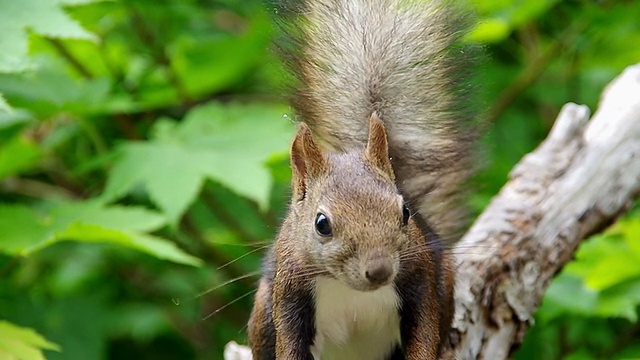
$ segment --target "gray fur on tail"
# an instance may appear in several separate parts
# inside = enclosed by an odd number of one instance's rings
[[[303,0],[276,7],[290,16],[282,21],[292,39],[289,56],[298,80],[294,106],[300,119],[308,124],[319,141],[329,150],[344,151],[366,145],[369,118],[375,110],[383,119],[389,136],[390,152],[399,187],[414,209],[418,210],[444,239],[450,242],[457,240],[463,223],[464,212],[460,202],[464,186],[471,173],[475,134],[463,80],[468,72],[469,55],[457,44],[467,27],[468,19],[454,1],[430,0]]]

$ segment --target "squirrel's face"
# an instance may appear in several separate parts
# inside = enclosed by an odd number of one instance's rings
[[[391,283],[395,278],[399,270],[401,256],[410,248],[407,229],[410,213],[396,187],[393,170],[388,155],[386,135],[383,124],[374,113],[370,121],[369,139],[365,149],[342,154],[324,154],[315,143],[308,128],[302,124],[293,143],[291,152],[293,200],[292,205],[294,227],[297,232],[294,242],[303,242],[299,248],[311,265],[358,290],[370,291]]]
[[[330,158],[329,175],[322,181],[311,185],[308,196],[299,206],[297,221],[306,254],[315,265],[356,290],[371,291],[392,282],[399,270],[400,256],[409,245],[407,226],[410,214],[393,183],[386,181],[373,172],[357,156],[341,155]]]

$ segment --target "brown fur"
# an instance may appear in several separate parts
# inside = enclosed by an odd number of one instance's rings
[[[474,167],[472,154],[476,133],[467,99],[468,89],[462,78],[468,71],[468,49],[458,45],[469,22],[455,0],[292,0],[276,8],[284,17],[282,24],[292,40],[283,46],[298,80],[294,106],[302,123],[291,146],[292,185],[293,199],[272,252],[268,255],[249,326],[249,337],[255,360],[276,359],[312,360],[310,350],[316,335],[314,286],[318,276],[334,278],[359,291],[370,291],[378,286],[364,279],[361,270],[375,258],[385,270],[391,269],[391,281],[400,300],[400,328],[402,348],[397,347],[388,359],[430,360],[439,357],[446,340],[453,314],[453,261],[443,242],[453,243],[461,232],[465,212],[460,205],[464,186]],[[332,236],[323,236],[314,229],[317,214],[327,215],[332,228]],[[414,211],[407,225],[403,224],[402,200]]]
[[[298,80],[293,103],[301,121],[306,123],[324,149],[342,152],[364,147],[367,142],[368,118],[375,111],[384,122],[390,142],[389,151],[398,186],[416,210],[420,212],[448,244],[455,243],[466,224],[466,212],[462,202],[468,182],[477,162],[473,155],[478,128],[474,120],[475,111],[471,108],[469,74],[476,50],[471,46],[460,46],[460,40],[471,24],[469,13],[457,0],[294,0],[280,1],[279,14],[285,14],[281,23],[290,37],[282,48]]]
[[[384,126],[376,116],[371,116],[367,146],[363,149],[343,154],[320,153],[305,124],[301,125],[292,144],[291,154],[293,197],[289,212],[278,235],[273,252],[268,256],[249,325],[249,337],[255,359],[312,359],[309,351],[315,337],[313,288],[315,279],[319,276],[333,277],[359,290],[366,291],[371,290],[356,269],[359,264],[367,264],[372,253],[395,260],[393,282],[402,304],[401,330],[404,359],[436,359],[451,322],[453,279],[450,256],[443,248],[439,238],[419,215],[413,215],[405,229],[402,223],[402,199],[394,182],[390,163],[386,150],[388,146]],[[314,220],[317,212],[324,212],[330,218],[334,234],[329,240],[320,236],[314,232]]]

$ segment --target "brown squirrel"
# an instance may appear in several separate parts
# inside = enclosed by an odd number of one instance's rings
[[[445,243],[458,235],[461,226],[460,191],[472,168],[471,152],[476,135],[465,100],[466,90],[460,79],[467,71],[464,48],[456,46],[466,28],[467,18],[453,2],[440,0],[302,0],[278,8],[290,16],[283,24],[296,45],[290,55],[300,84],[293,103],[301,122],[291,146],[292,196],[290,208],[271,251],[267,254],[249,325],[249,338],[254,360],[275,359],[359,359],[376,360],[399,359],[425,360],[438,358],[446,344],[453,313],[454,263]]]

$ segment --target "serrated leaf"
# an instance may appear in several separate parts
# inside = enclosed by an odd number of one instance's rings
[[[67,2],[59,0],[0,0],[0,72],[19,72],[30,68],[31,64],[28,55],[28,30],[47,37],[82,39],[95,41],[97,37],[81,27],[79,23],[68,16],[60,6]]]
[[[180,124],[174,125],[166,121],[159,121],[153,130],[155,137],[152,141],[129,143],[122,146],[120,159],[116,163],[109,177],[103,197],[108,200],[114,200],[140,186],[146,189],[151,199],[167,216],[171,223],[176,223],[198,194],[205,179],[214,180],[235,192],[257,202],[263,210],[267,206],[272,182],[271,176],[265,163],[273,155],[286,153],[294,127],[282,117],[287,107],[271,105],[225,105],[211,103],[192,110]]]
[[[158,258],[189,265],[200,265],[200,260],[182,251],[171,242],[145,233],[156,229],[164,225],[166,221],[163,216],[143,208],[116,206],[107,206],[93,202],[84,202],[80,203],[66,203],[54,205],[47,213],[40,213],[25,206],[12,205],[0,205],[0,251],[12,255],[26,255],[61,241],[105,242],[123,246],[147,253]]]
[[[205,175],[202,170],[204,164],[210,161],[206,154],[193,152],[176,145],[170,144],[142,143],[131,143],[123,146],[121,159],[111,172],[105,194],[108,199],[116,198],[140,184],[146,187],[151,199],[174,222],[186,209],[198,193]]]
[[[60,351],[59,346],[47,340],[32,329],[20,327],[5,321],[0,321],[0,359],[31,360],[45,360],[42,350],[49,350]]]

